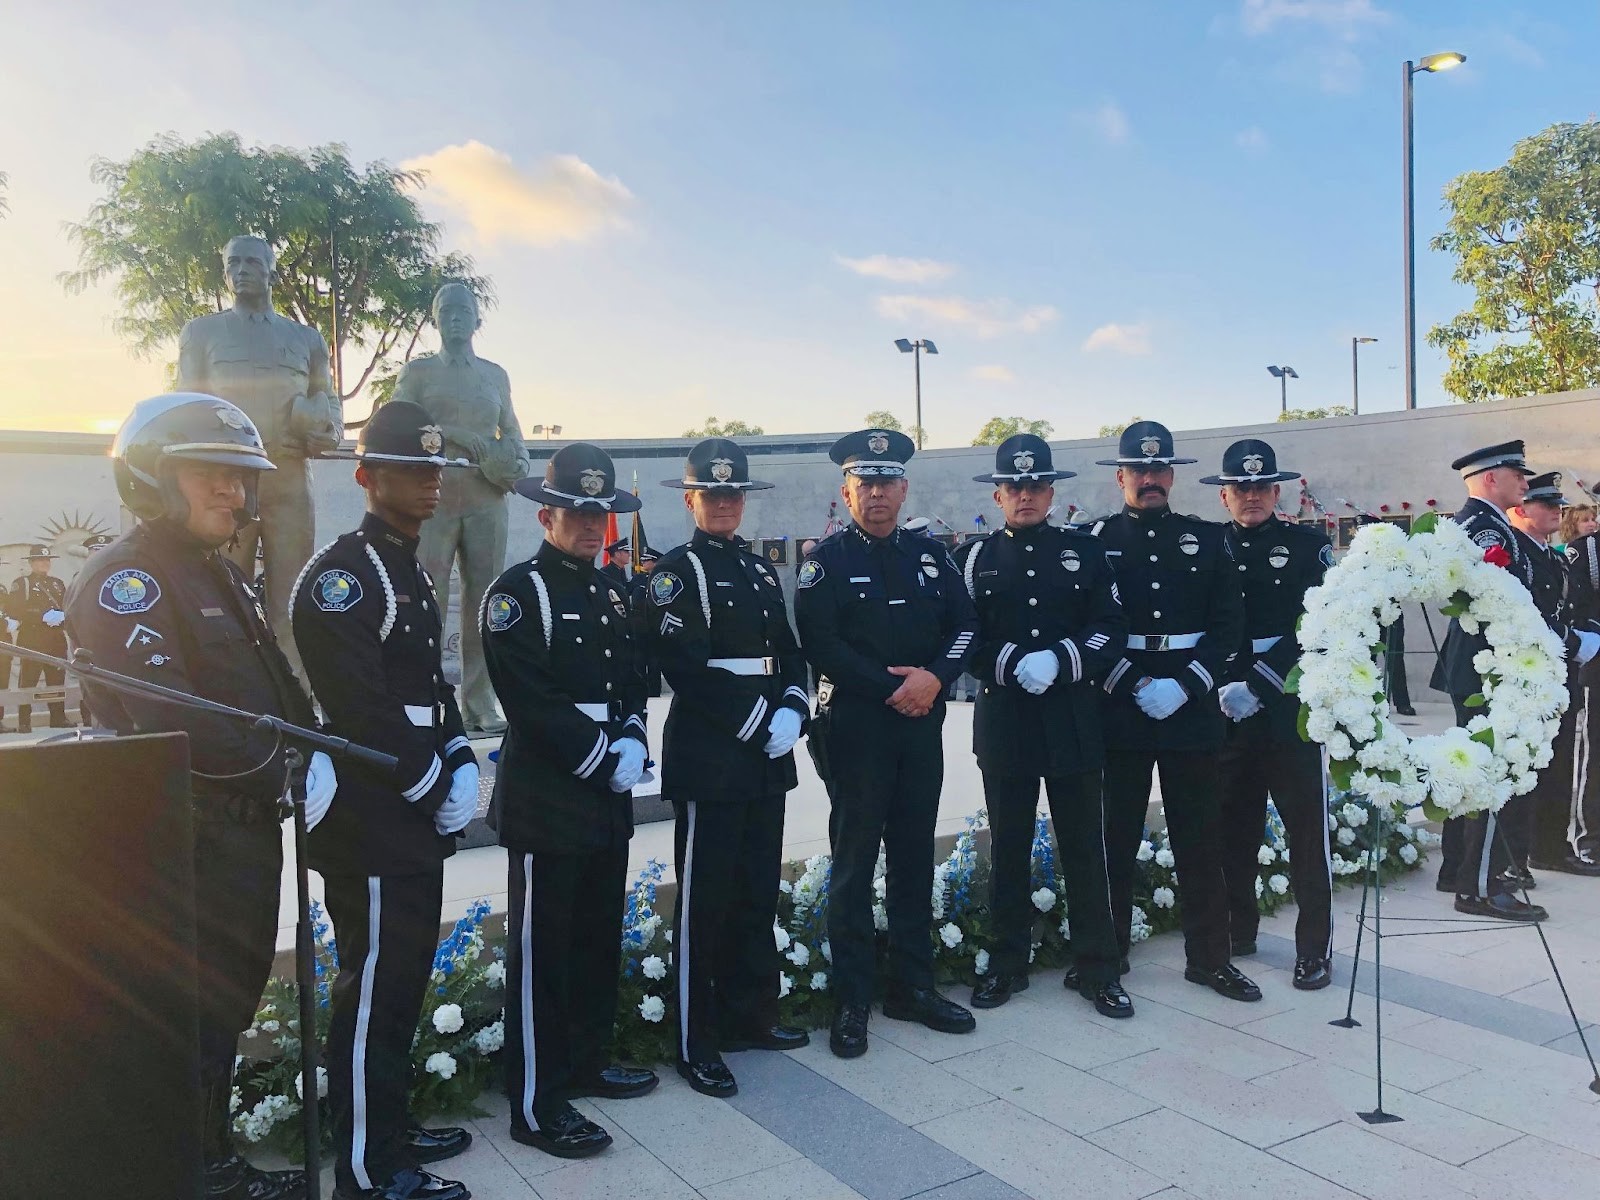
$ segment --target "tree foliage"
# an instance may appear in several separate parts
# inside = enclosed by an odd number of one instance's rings
[[[1433,239],[1432,247],[1456,255],[1455,280],[1475,289],[1473,306],[1429,331],[1428,343],[1447,352],[1450,365],[1442,383],[1459,400],[1474,401],[1600,386],[1600,146],[1600,124],[1593,120],[1580,124],[1557,124],[1516,144],[1509,162],[1493,171],[1465,173],[1452,181],[1444,192],[1449,216],[1446,230]]]
[[[1054,431],[1053,424],[1045,420],[1031,420],[1020,417],[1002,417],[996,416],[989,419],[971,442],[972,446],[998,445],[1018,433],[1030,433],[1048,440]]]
[[[1118,438],[1129,425],[1144,420],[1141,416],[1136,415],[1121,423],[1100,425],[1096,436],[1100,438]]]
[[[758,426],[750,425],[741,420],[735,419],[724,422],[713,416],[709,416],[701,427],[685,430],[682,436],[686,438],[694,438],[701,439],[715,437],[760,436],[764,435],[764,429]]]
[[[1323,419],[1353,416],[1354,412],[1350,406],[1342,405],[1332,405],[1327,407],[1304,409],[1292,409],[1281,411],[1277,419],[1280,422]]]
[[[864,427],[906,433],[918,446],[925,442],[925,430],[916,425],[906,426],[890,410],[873,410],[864,416]]]
[[[411,192],[423,185],[423,175],[375,162],[358,171],[341,145],[332,144],[301,151],[279,147],[243,147],[236,134],[223,133],[188,142],[169,134],[155,139],[124,161],[96,160],[90,175],[105,191],[83,221],[66,227],[78,250],[79,268],[59,278],[73,295],[100,281],[113,281],[123,312],[115,327],[139,355],[147,355],[174,341],[187,321],[230,305],[220,254],[230,237],[247,232],[265,237],[275,253],[274,304],[278,310],[321,331],[337,359],[342,348],[359,348],[366,358],[362,369],[343,371],[342,397],[354,396],[376,374],[393,374],[398,362],[410,357],[429,318],[433,294],[444,281],[463,281],[486,307],[494,300],[490,280],[476,274],[470,257],[441,251],[441,226],[424,220]],[[333,336],[333,281],[337,280],[339,347]]]

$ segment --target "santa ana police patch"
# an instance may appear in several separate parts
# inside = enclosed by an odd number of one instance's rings
[[[485,613],[485,625],[490,632],[501,632],[511,627],[522,617],[522,611],[517,600],[511,596],[503,593],[495,593],[490,596],[486,604]]]
[[[354,606],[362,598],[363,592],[359,580],[349,572],[341,569],[330,569],[318,576],[313,586],[313,594],[318,609],[327,612],[343,612]]]
[[[109,611],[119,615],[142,613],[150,610],[161,598],[161,590],[156,580],[148,574],[140,570],[129,568],[114,573],[105,580],[99,594],[99,604]]]
[[[669,605],[680,595],[684,588],[683,580],[671,571],[657,570],[651,574],[649,589],[652,602],[657,606],[664,607]]]
[[[797,586],[802,589],[812,587],[824,577],[825,573],[824,569],[820,563],[813,559],[805,561],[801,566],[798,576]]]
[[[1081,570],[1081,560],[1077,551],[1069,548],[1061,551],[1060,560],[1064,569],[1074,572]]]
[[[939,574],[939,567],[937,559],[932,552],[924,552],[920,557],[921,568],[925,576],[931,579],[937,579]]]
[[[1319,553],[1319,560],[1326,566],[1331,568],[1334,564],[1334,553],[1332,545],[1324,543]]]

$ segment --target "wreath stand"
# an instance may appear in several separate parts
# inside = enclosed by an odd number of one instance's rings
[[[1382,917],[1383,881],[1377,852],[1385,845],[1385,810],[1374,806],[1375,829],[1367,845],[1369,868],[1364,878],[1357,924],[1357,932],[1345,1015],[1328,1023],[1349,1030],[1362,1025],[1352,1014],[1361,957],[1362,942],[1368,923],[1367,911],[1369,895],[1372,899],[1372,944],[1375,1004],[1374,1009],[1374,1038],[1376,1062],[1376,1102],[1373,1110],[1356,1113],[1367,1124],[1400,1123],[1405,1118],[1384,1109],[1383,1091],[1382,1016],[1382,941],[1387,938],[1441,935],[1505,928],[1508,923],[1496,920],[1486,922],[1478,918],[1392,917],[1391,922],[1449,924],[1456,928],[1384,933]],[[1541,943],[1591,1069],[1590,1091],[1600,1095],[1600,1072],[1540,922],[1529,922]],[[1494,835],[1506,846],[1503,827],[1497,821]],[[1527,891],[1523,888],[1522,899],[1528,901]]]

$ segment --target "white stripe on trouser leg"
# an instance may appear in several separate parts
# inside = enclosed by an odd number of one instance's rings
[[[1574,854],[1578,852],[1588,832],[1585,817],[1584,806],[1591,749],[1589,733],[1590,698],[1591,690],[1585,686],[1583,706],[1575,721],[1573,759],[1574,763],[1572,795],[1570,799],[1568,833],[1567,840]]]
[[[1492,844],[1497,828],[1497,814],[1490,811],[1487,815],[1485,831],[1480,852],[1480,861],[1478,865],[1478,890],[1477,894],[1480,899],[1488,899],[1488,883],[1492,858]]]
[[[680,1057],[685,1061],[689,1061],[690,957],[690,911],[696,819],[696,802],[690,799],[687,803],[688,825],[682,878],[678,881],[681,893],[681,914],[675,950],[678,956],[678,997],[680,1021]]]
[[[1321,781],[1321,792],[1319,798],[1318,813],[1321,826],[1323,849],[1323,859],[1329,887],[1328,922],[1327,936],[1323,957],[1331,961],[1333,926],[1333,908],[1331,902],[1331,894],[1333,879],[1328,819],[1329,793],[1328,756],[1324,746],[1319,754]],[[1403,816],[1398,819],[1404,820]]]
[[[358,1006],[352,1045],[352,1123],[351,1168],[358,1187],[369,1189],[375,1186],[368,1175],[365,1162],[367,1130],[366,1048],[379,950],[379,939],[381,924],[381,879],[371,875],[368,879],[368,951],[363,964]]]
[[[520,945],[521,955],[520,989],[521,1001],[521,1020],[524,1064],[523,1081],[522,1112],[525,1124],[531,1129],[538,1128],[534,1113],[537,1058],[535,1044],[535,1032],[532,972],[531,891],[532,854],[525,854],[523,858],[523,896]]]

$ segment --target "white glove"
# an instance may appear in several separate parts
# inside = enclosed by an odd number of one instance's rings
[[[801,732],[802,720],[799,714],[790,708],[779,708],[774,714],[768,726],[770,736],[763,749],[769,759],[775,759],[790,751],[797,742]]]
[[[42,619],[45,625],[53,628],[60,626],[64,621],[65,615],[60,609],[51,609],[44,613]]]
[[[454,770],[447,799],[434,814],[434,823],[437,831],[442,835],[452,835],[466,828],[476,813],[479,793],[479,769],[475,761],[462,765]]]
[[[1261,709],[1261,701],[1251,690],[1247,684],[1242,682],[1230,682],[1222,686],[1217,692],[1220,710],[1232,720],[1236,722],[1249,718]]]
[[[7,618],[5,622],[8,634],[14,637],[18,633],[20,626],[19,621],[13,618]]]
[[[1589,662],[1600,650],[1600,634],[1578,630],[1575,632],[1579,642],[1577,654],[1577,661],[1580,666]]]
[[[644,745],[635,738],[625,738],[613,743],[612,749],[619,753],[619,764],[610,778],[609,785],[612,791],[619,793],[629,793],[641,780],[647,755]]]
[[[1153,680],[1135,694],[1136,701],[1145,714],[1153,719],[1163,720],[1175,713],[1189,698],[1177,679],[1161,678]]]
[[[314,829],[325,816],[334,798],[337,788],[337,780],[333,763],[326,753],[319,751],[313,753],[307,770],[306,781],[305,815],[307,831]]]
[[[1059,660],[1052,650],[1038,650],[1025,655],[1017,664],[1017,678],[1022,687],[1033,695],[1040,695],[1056,681],[1060,668]]]

